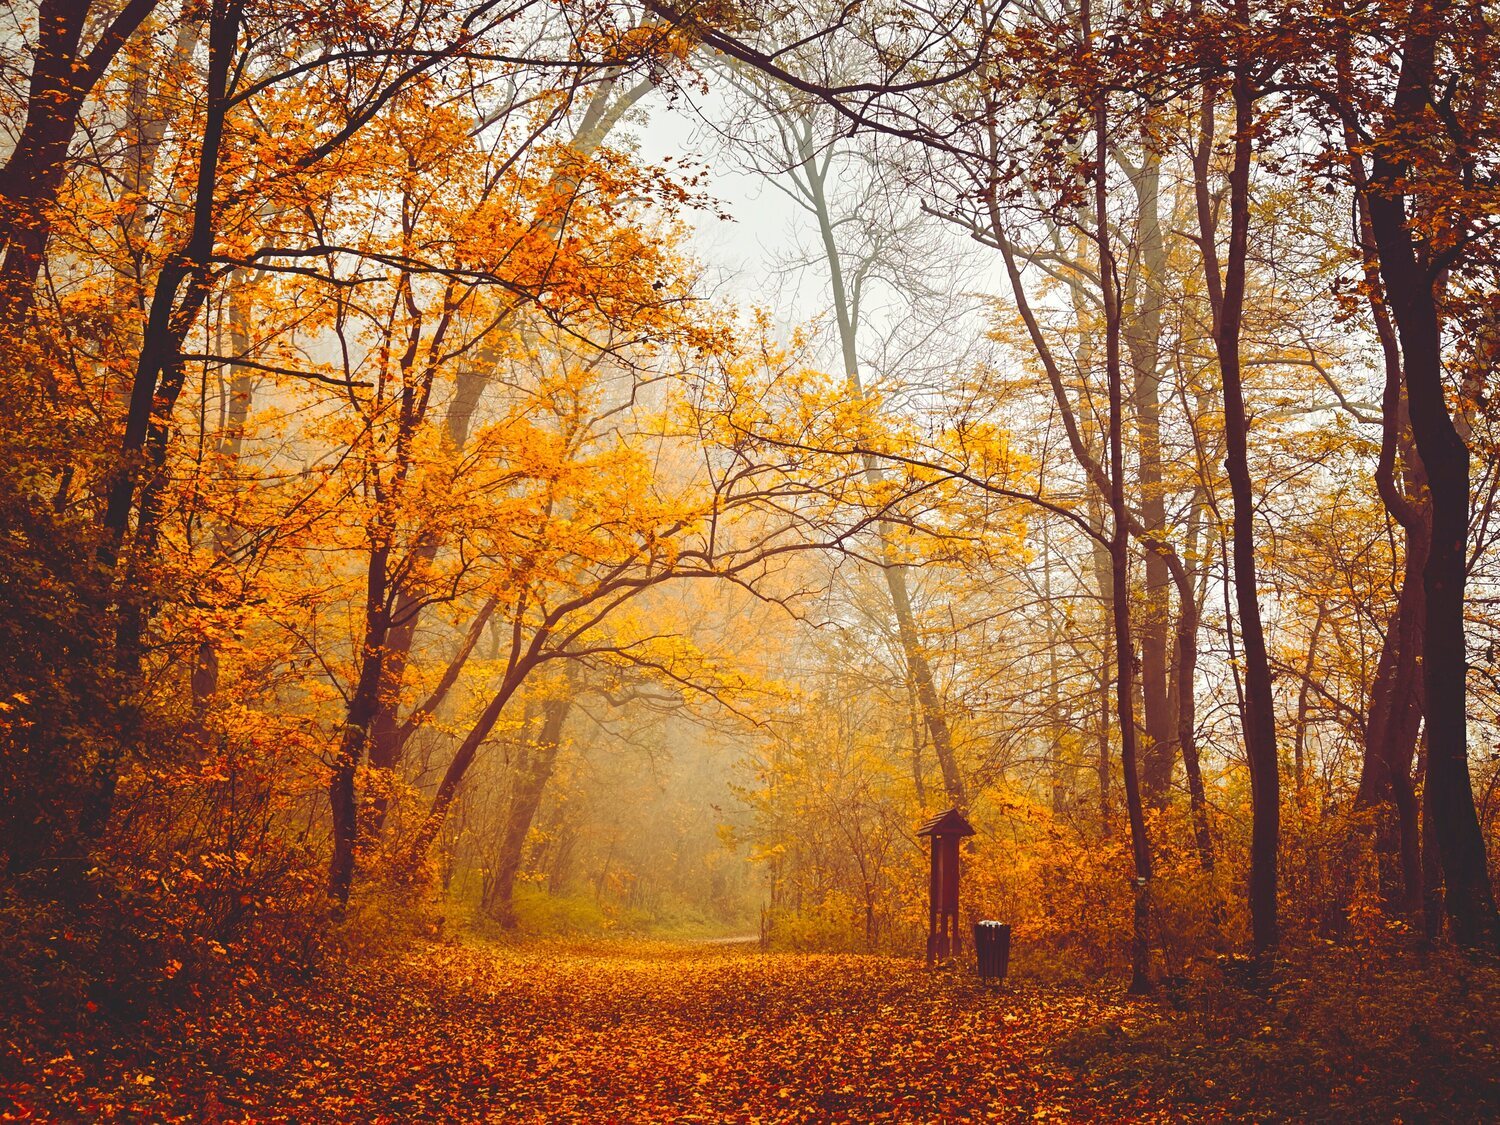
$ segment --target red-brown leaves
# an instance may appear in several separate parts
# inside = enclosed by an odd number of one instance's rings
[[[874,957],[724,954],[670,947],[624,947],[604,954],[533,950],[517,954],[465,947],[431,947],[393,969],[361,969],[327,987],[264,1003],[251,1000],[175,1030],[171,1043],[139,1044],[129,1055],[67,1067],[48,1066],[38,1089],[16,1091],[17,1108],[46,1106],[103,1121],[143,1113],[154,1119],[204,1121],[733,1121],[740,1122],[1166,1119],[1165,1111],[1086,1088],[1054,1056],[1058,1040],[1103,1021],[1129,1025],[1138,1010],[1118,999],[1033,990],[985,991],[966,978],[924,973],[914,962]]]

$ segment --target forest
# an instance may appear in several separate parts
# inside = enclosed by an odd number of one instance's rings
[[[0,15],[0,980],[0,1121],[1476,1121],[1500,1119],[1500,13],[1488,0],[22,0]],[[960,950],[928,959],[930,820],[952,808],[975,829],[961,844]],[[1012,927],[1007,979],[977,976],[970,933],[984,919]]]

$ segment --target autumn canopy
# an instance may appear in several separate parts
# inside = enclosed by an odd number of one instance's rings
[[[5,980],[0,1119],[349,1120],[922,1120],[1224,1116],[1399,1120],[1496,1112],[1500,847],[1500,23],[1480,0],[1080,0],[1076,3],[481,0],[25,0],[0,15],[0,967]],[[967,936],[982,918],[1013,927],[1012,992],[981,989]],[[577,1067],[599,1049],[643,1077],[632,1087]],[[904,1035],[937,1010],[954,1014],[936,1039]],[[631,1038],[590,1037],[647,1009]],[[928,845],[936,816],[968,829]]]

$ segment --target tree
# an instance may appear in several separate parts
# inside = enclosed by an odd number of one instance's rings
[[[789,194],[812,217],[830,290],[839,359],[852,397],[860,401],[868,395],[859,354],[863,314],[882,273],[892,268],[890,247],[915,237],[917,224],[871,215],[881,189],[874,164],[843,153],[828,123],[811,107],[781,104],[776,90],[755,90],[752,79],[747,95],[772,116],[776,138],[767,162],[785,182]],[[879,528],[880,566],[912,691],[941,773],[946,797],[954,807],[967,808],[969,801],[945,706],[913,608],[909,564],[899,556],[892,528]],[[842,164],[848,164],[848,174],[869,177],[868,193],[847,213],[835,214],[829,179]],[[839,232],[862,222],[868,235],[853,253],[840,245]],[[878,487],[884,472],[878,458],[868,454],[861,458],[869,485]]]
[[[36,47],[32,53],[25,121],[0,174],[0,322],[21,326],[28,317],[52,224],[52,209],[69,167],[69,152],[84,105],[128,40],[157,7],[157,0],[130,0],[111,13],[89,0],[39,0],[36,11]],[[104,21],[92,43],[85,47],[84,36],[92,15]]]
[[[1372,149],[1364,201],[1383,283],[1400,346],[1408,411],[1431,505],[1431,541],[1422,574],[1425,604],[1422,644],[1430,810],[1443,868],[1447,910],[1456,940],[1470,946],[1500,947],[1500,923],[1490,886],[1484,843],[1473,808],[1467,749],[1467,665],[1463,607],[1469,520],[1470,455],[1449,411],[1443,380],[1442,316],[1438,295],[1439,274],[1454,267],[1450,256],[1464,251],[1472,219],[1460,209],[1455,230],[1421,230],[1406,182],[1435,173],[1422,187],[1431,190],[1455,161],[1461,168],[1468,155],[1461,150],[1445,160],[1440,146],[1452,135],[1440,124],[1434,136],[1429,108],[1437,99],[1437,58],[1447,33],[1465,33],[1462,21],[1449,32],[1447,4],[1415,4],[1396,29],[1402,38],[1401,69]]]
[[[1280,779],[1272,680],[1261,615],[1257,579],[1253,484],[1248,463],[1249,422],[1242,370],[1241,336],[1246,292],[1251,202],[1251,171],[1256,124],[1254,108],[1259,82],[1244,43],[1230,48],[1229,80],[1233,112],[1232,158],[1227,175],[1229,226],[1223,259],[1218,252],[1218,222],[1209,179],[1215,129],[1215,95],[1211,73],[1203,76],[1199,142],[1195,152],[1195,189],[1198,217],[1198,238],[1213,314],[1213,338],[1224,396],[1225,463],[1233,504],[1233,550],[1235,598],[1245,666],[1244,738],[1251,779],[1253,811],[1250,890],[1254,950],[1259,957],[1271,954],[1279,944],[1277,877],[1280,825]],[[1251,25],[1248,0],[1236,0],[1233,21],[1240,29]]]

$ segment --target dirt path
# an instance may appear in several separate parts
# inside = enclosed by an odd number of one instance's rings
[[[130,1105],[151,1118],[202,1121],[736,1122],[1177,1119],[1120,1091],[1086,1089],[1053,1057],[1056,1041],[1081,1028],[1133,1020],[1137,1012],[1120,1001],[1032,991],[988,993],[975,984],[925,973],[911,961],[866,957],[758,955],[742,944],[513,951],[472,946],[431,947],[397,967],[341,981],[322,993],[224,1013],[180,1029],[181,1065],[117,1059],[118,1085],[99,1089],[91,1114],[107,1120],[110,1105]]]
[[[746,934],[697,939],[690,944],[709,946],[758,946],[761,939],[759,934]]]

